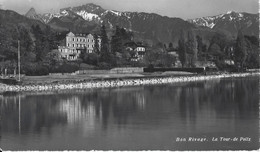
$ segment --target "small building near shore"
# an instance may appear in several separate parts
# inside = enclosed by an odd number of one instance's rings
[[[132,42],[128,42],[124,44],[126,50],[130,51],[131,53],[132,51],[131,61],[137,61],[142,60],[145,54],[146,50],[146,46],[140,43],[136,44],[138,43],[131,41]]]

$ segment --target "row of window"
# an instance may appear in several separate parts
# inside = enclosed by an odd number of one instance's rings
[[[70,47],[70,46],[75,47],[82,47],[82,48],[87,46],[89,49],[90,47],[94,48],[94,45],[91,45],[87,44],[89,45],[83,44],[72,44],[68,43],[67,46]]]
[[[139,48],[141,47],[137,48],[137,51],[145,51],[145,48]]]
[[[62,52],[67,53],[80,53],[80,51],[78,50],[74,50],[76,49],[71,50],[63,49],[65,50],[61,49],[60,50],[61,54]]]
[[[63,53],[75,53],[79,54],[81,52],[79,50],[71,49],[73,50],[63,49],[65,50],[61,49],[60,48],[60,52]],[[93,53],[93,49],[87,49],[87,53]]]
[[[93,50],[87,49],[87,53],[93,53]]]
[[[68,38],[68,41],[72,41],[71,40],[74,42],[94,42],[93,38],[91,41],[91,39],[81,38]]]
[[[75,56],[64,55],[66,56],[61,56],[61,58],[64,58],[68,60],[76,60],[78,58]]]

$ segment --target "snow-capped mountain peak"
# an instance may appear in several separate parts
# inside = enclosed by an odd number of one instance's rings
[[[121,16],[123,14],[120,12],[112,10],[108,10],[108,12],[110,12],[118,16]]]
[[[228,10],[226,14],[230,14],[235,13],[235,11],[229,10],[229,12]]]
[[[79,16],[84,17],[82,18],[88,21],[96,20],[100,20],[100,18],[97,14],[89,13],[83,10],[82,10],[78,12],[76,12]]]
[[[245,17],[246,14],[245,13],[241,13],[233,11],[229,11],[226,13],[214,16],[205,17],[193,19],[186,20],[189,22],[194,24],[198,26],[203,26],[208,27],[212,29],[218,24],[221,23],[221,25],[224,21],[226,24],[230,22],[241,22],[245,21],[250,18],[250,15],[248,15]]]

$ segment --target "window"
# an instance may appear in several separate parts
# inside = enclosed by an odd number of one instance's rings
[[[73,42],[75,40],[73,37]]]
[[[88,43],[88,49],[90,47]]]
[[[69,47],[70,45],[68,42],[67,46]]]
[[[94,42],[94,40],[91,41]]]
[[[89,42],[89,39],[86,40]]]
[[[75,47],[75,44],[71,45],[74,47]]]

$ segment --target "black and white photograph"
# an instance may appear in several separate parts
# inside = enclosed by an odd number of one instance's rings
[[[253,0],[0,0],[0,151],[258,151],[260,147],[260,110],[259,99],[260,95],[259,86],[260,67],[259,30],[259,0]]]

